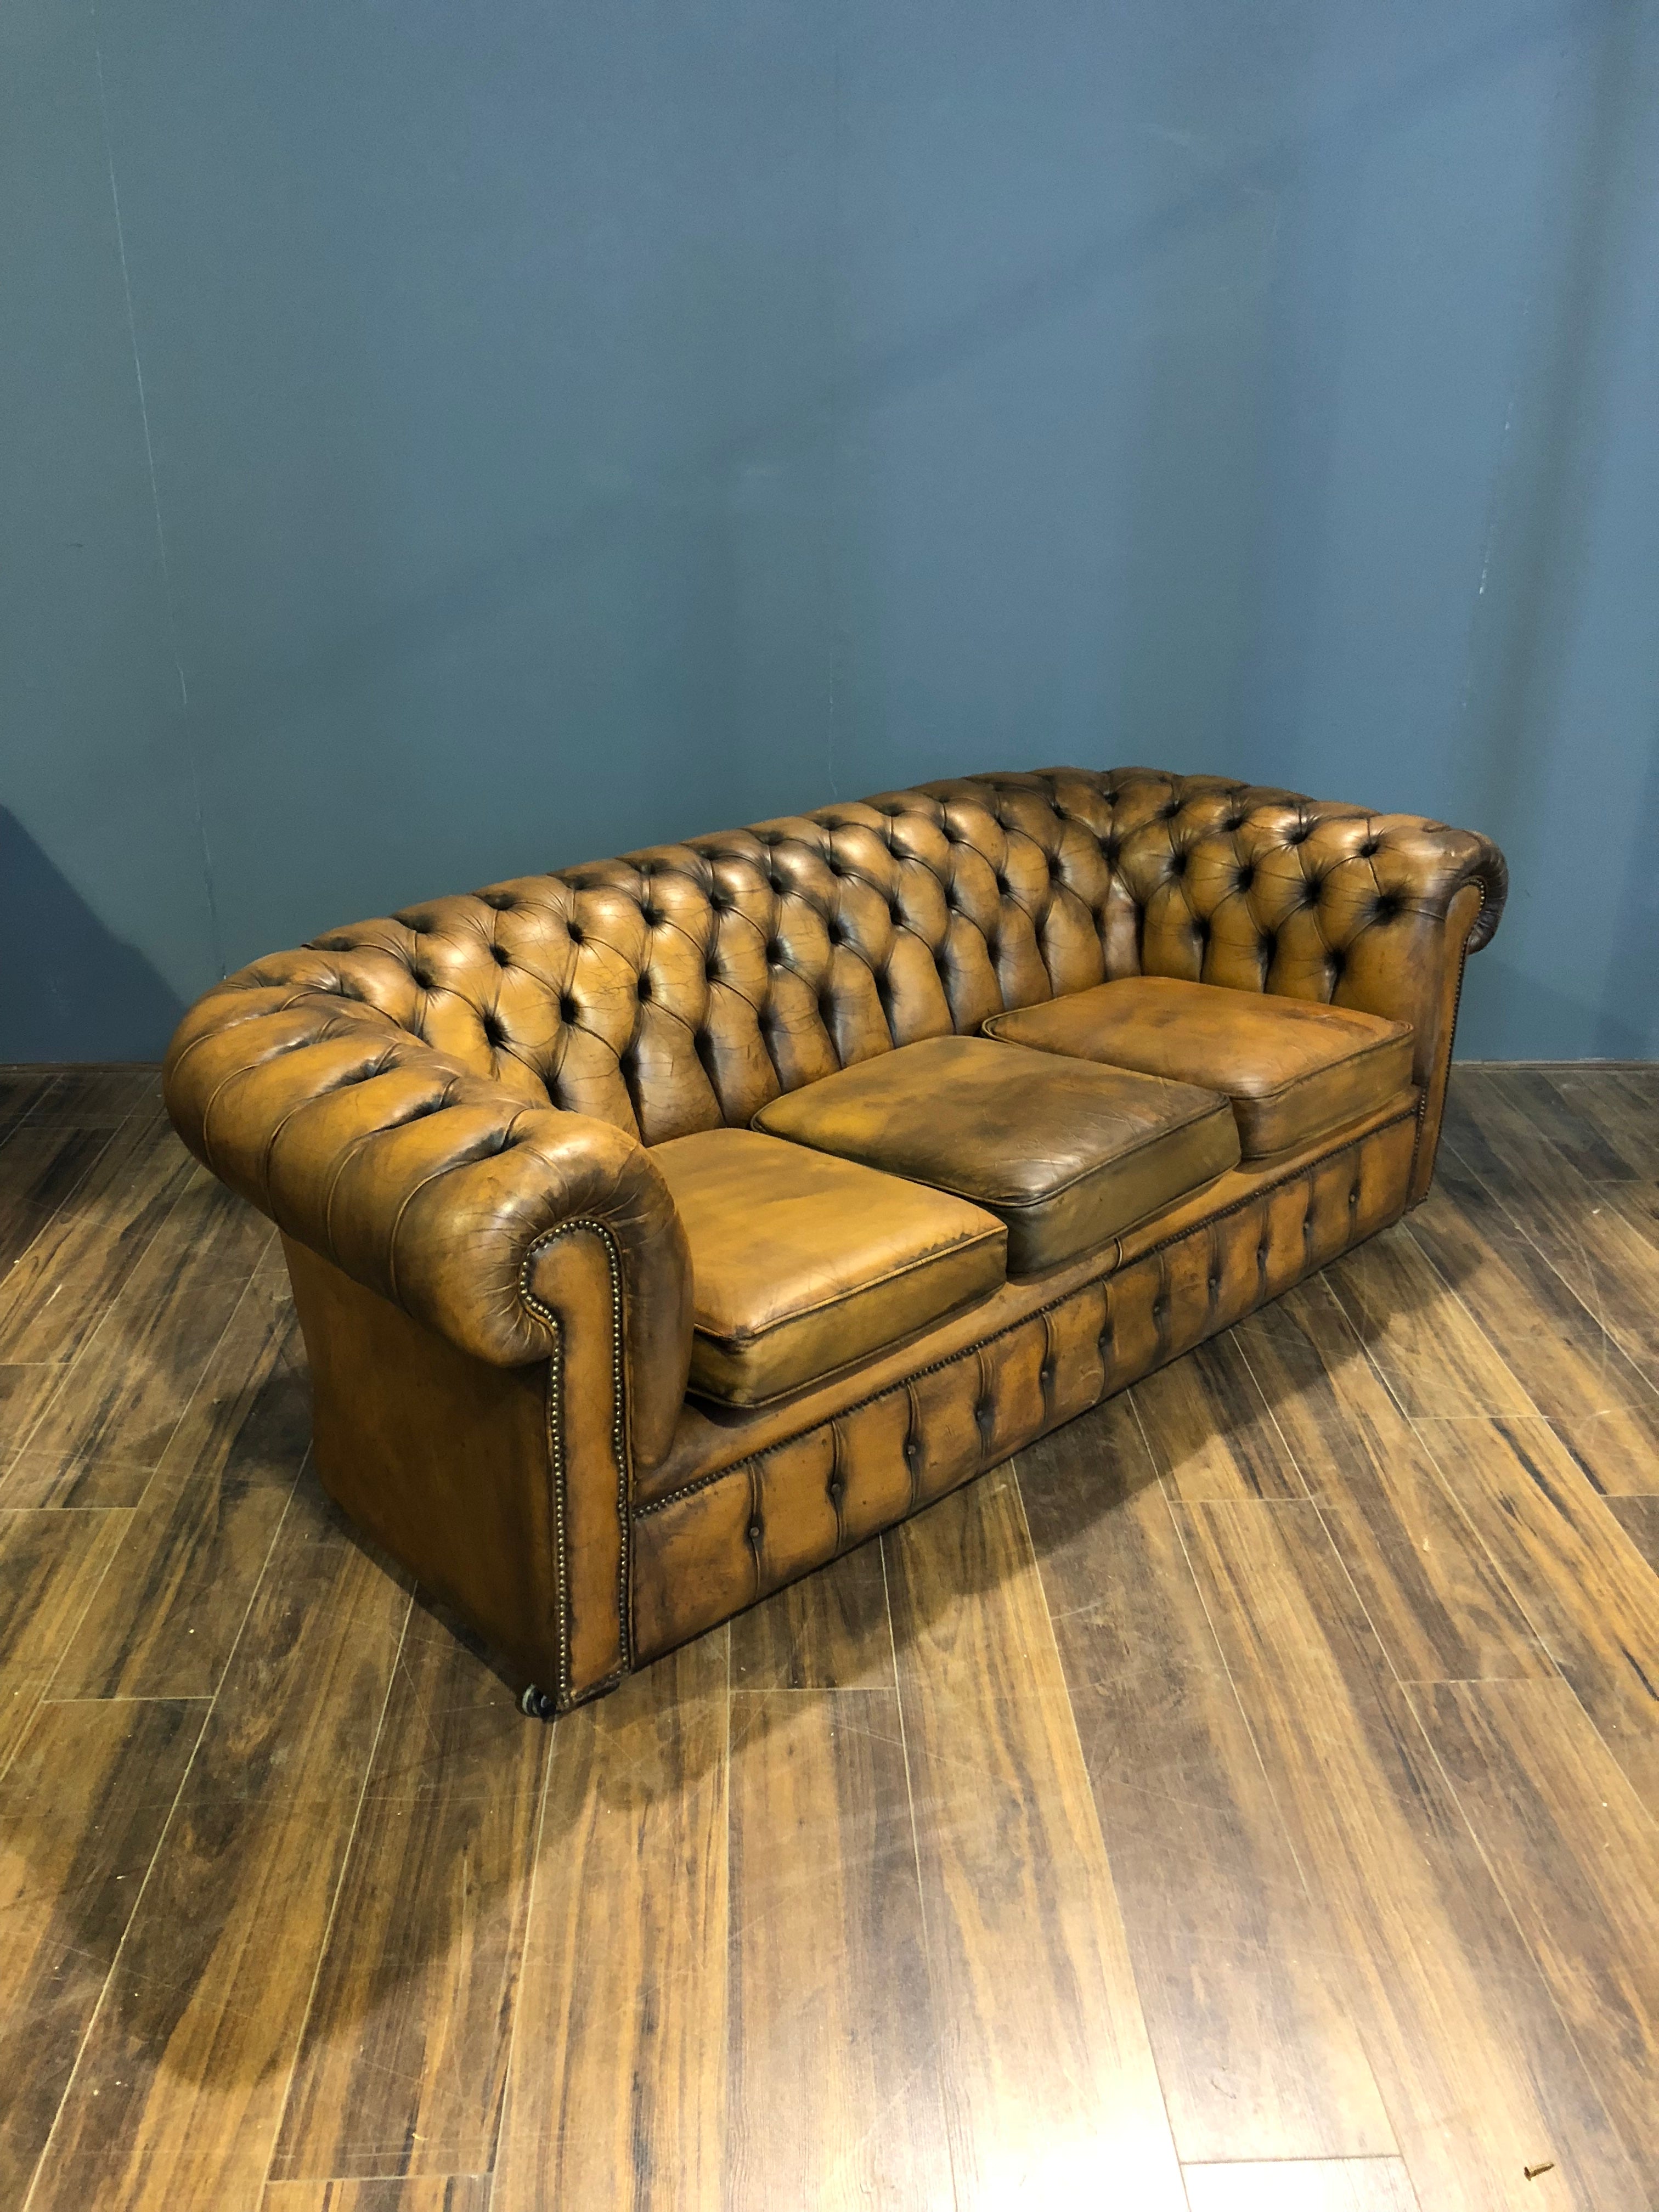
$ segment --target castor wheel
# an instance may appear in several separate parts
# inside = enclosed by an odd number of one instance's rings
[[[555,1716],[556,1704],[554,1698],[532,1683],[526,1687],[520,1700],[521,1711],[527,1717],[545,1722],[551,1721]]]

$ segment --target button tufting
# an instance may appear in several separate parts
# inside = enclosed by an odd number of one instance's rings
[[[579,1010],[578,1003],[570,994],[562,994],[558,1002],[558,1011],[561,1020],[566,1023],[573,1023],[578,1018]]]
[[[761,1521],[757,1517],[750,1520],[746,1528],[746,1536],[751,1546],[760,1543],[763,1531]]]
[[[579,945],[584,942],[585,932],[580,924],[573,921],[567,922],[567,934],[570,943]]]

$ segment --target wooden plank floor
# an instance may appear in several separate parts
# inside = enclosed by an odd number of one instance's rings
[[[1659,2208],[1659,1070],[1466,1068],[1455,1076],[1441,1178],[1423,1208],[1290,1297],[909,1522],[549,1729],[523,1722],[489,1659],[330,1510],[308,1473],[305,1364],[271,1230],[191,1164],[164,1126],[154,1071],[0,1072],[0,2212],[577,2212],[1099,2205],[1153,2212],[1644,2212]]]

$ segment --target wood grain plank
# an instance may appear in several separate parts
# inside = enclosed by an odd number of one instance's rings
[[[62,1386],[66,1370],[57,1364],[0,1364],[0,1510],[3,1510],[5,1487],[3,1470],[11,1464],[25,1437],[33,1428],[53,1394]]]
[[[1650,1381],[1659,1382],[1659,1249],[1619,1210],[1619,1194],[1631,1186],[1589,1183],[1495,1083],[1473,1090],[1453,1133],[1453,1151],[1489,1189],[1611,1337]]]
[[[129,1505],[140,1500],[256,1265],[276,1236],[270,1224],[229,1190],[197,1170],[20,1452],[0,1487],[0,1504]]]
[[[0,1772],[16,1750],[38,1705],[123,1536],[127,1516],[123,1512],[14,1510],[0,1512]]]
[[[170,1812],[205,1715],[204,1705],[173,1702],[51,1705],[41,1710],[0,1786],[0,2204],[21,2206],[85,2033]]]
[[[50,1119],[56,1126],[94,1130],[115,1128],[136,1113],[156,1119],[163,1115],[161,1065],[137,1062],[127,1064],[70,1066],[58,1069],[50,1091],[29,1109],[31,1116]]]
[[[1324,1274],[1369,1352],[1406,1412],[1417,1416],[1450,1417],[1498,1413],[1526,1414],[1536,1411],[1528,1395],[1416,1244],[1403,1222],[1381,1233],[1333,1265]]]
[[[273,1249],[261,1262],[239,1303],[139,1506],[132,1510],[119,1548],[51,1685],[54,1697],[208,1696],[216,1690],[309,1443],[309,1406],[303,1354],[280,1253]]]
[[[166,1122],[136,1115],[124,1124],[97,1158],[82,1184],[0,1284],[0,1363],[62,1362],[71,1359],[131,1275],[195,1170],[190,1156]]]
[[[1185,2206],[1178,2168],[1119,1908],[1018,1496],[1010,1470],[999,1468],[884,1536],[932,1972],[958,2203],[963,2209],[1048,2199],[1059,2191],[1111,2192],[1147,2211]]]
[[[260,2202],[260,2212],[489,2212],[490,2175],[482,2174],[392,2179],[332,2179],[268,2184]]]
[[[1486,1187],[1454,1156],[1437,1176],[1436,1190],[1410,1218],[1410,1233],[1469,1310],[1484,1333],[1524,1385],[1537,1411],[1578,1420],[1625,1407],[1642,1419],[1650,1450],[1659,1441],[1659,1393],[1618,1347],[1540,1252],[1523,1236]]]
[[[1395,1671],[1402,1679],[1443,1680],[1550,1674],[1552,1663],[1497,1569],[1441,1480],[1435,1463],[1383,1384],[1328,1287],[1316,1279],[1297,1287],[1239,1327],[1238,1340]]]
[[[1308,2160],[1297,2163],[1234,2163],[1189,2166],[1183,2170],[1191,2212],[1421,2212],[1405,2163],[1393,2158]]]
[[[301,1485],[292,1504],[70,2085],[37,2179],[30,2212],[82,2212],[88,2204],[118,2204],[130,2212],[176,2212],[180,2206],[232,2206],[258,2203],[320,1950],[410,1601],[409,1590],[343,1528],[310,1485]]]
[[[1644,1803],[1659,1814],[1659,1585],[1620,1523],[1546,1422],[1537,1420],[1422,1425],[1419,1430],[1443,1474],[1555,1661],[1574,1688]]]
[[[1413,1691],[1412,1700],[1612,2117],[1654,2201],[1659,2202],[1659,1826],[1644,1811],[1570,1687],[1559,1682],[1519,1685],[1444,1685]]]
[[[1659,1178],[1659,1094],[1650,1077],[1630,1070],[1566,1066],[1547,1071],[1547,1079],[1561,1102],[1577,1120],[1589,1126],[1619,1163],[1613,1181],[1627,1176],[1650,1179]],[[1575,1162],[1589,1176],[1582,1162]]]
[[[1466,2208],[1578,2207],[1584,2212],[1647,2212],[1648,2197],[1616,2133],[1340,1565],[1324,1542],[1315,1506],[1176,1505],[1174,1509],[1298,1858],[1337,1930],[1352,2002],[1411,2178],[1425,2205]],[[1534,2185],[1522,2179],[1522,2166],[1547,2160],[1555,2169]]]
[[[928,1986],[921,1894],[896,1691],[737,1692],[732,1696],[730,1791],[731,1948],[727,2204],[757,2212],[775,2206],[949,2208],[955,2203]]]
[[[1605,1081],[1592,1074],[1577,1083],[1563,1081],[1556,1070],[1539,1066],[1486,1070],[1477,1080],[1475,1097],[1494,1091],[1510,1110],[1519,1115],[1565,1159],[1575,1173],[1589,1182],[1620,1182],[1635,1177],[1639,1171],[1601,1127],[1599,1116],[1589,1108],[1590,1097]]]
[[[0,1066],[0,1142],[49,1095],[58,1081],[58,1070],[22,1066]]]
[[[1608,1499],[1608,1508],[1654,1574],[1659,1575],[1659,1497],[1628,1497]]]
[[[821,1690],[895,1687],[896,1680],[884,1565],[879,1544],[866,1542],[819,1571],[781,1589],[731,1622],[732,1686],[747,1690]]]
[[[727,1649],[722,1629],[672,1655],[557,1723],[532,1901],[491,2212],[545,2212],[545,2207],[626,2204],[638,2212],[710,2212],[722,2202],[726,2160],[727,1996]]]
[[[270,2178],[439,2175],[487,2171],[495,2155],[544,1769],[554,1732],[525,1719],[514,1692],[448,1618],[417,1601],[404,1642],[270,2170]]]
[[[85,1179],[109,1140],[108,1133],[64,1128],[54,1121],[24,1122],[13,1130],[3,1148],[4,1174],[0,1176],[0,1274],[10,1271],[52,1220],[68,1198]]]
[[[1393,2132],[1331,1955],[1335,1945],[1302,1877],[1133,1412],[1121,1396],[1024,1450],[1016,1463],[1178,2153],[1183,2159],[1305,2160],[1393,2150]]]
[[[1232,1332],[1199,1346],[1133,1386],[1131,1395],[1168,1494],[1191,1501],[1246,1498],[1300,1498],[1306,1495],[1303,1480],[1267,1412]]]

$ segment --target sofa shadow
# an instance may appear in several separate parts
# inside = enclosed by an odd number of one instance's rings
[[[5,988],[0,997],[0,1062],[159,1061],[185,1010],[184,1003],[139,951],[116,937],[9,810],[0,806],[0,939],[9,948]]]

